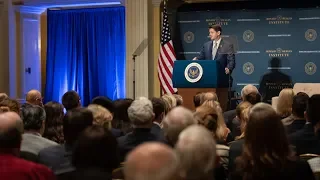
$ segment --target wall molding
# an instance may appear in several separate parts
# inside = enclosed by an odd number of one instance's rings
[[[45,12],[46,12],[47,8],[43,7],[26,6],[25,6],[15,6],[15,10],[18,12],[26,14],[35,14],[39,15]]]
[[[158,7],[160,7],[160,5],[162,1],[163,0],[152,0],[152,2],[153,6]]]

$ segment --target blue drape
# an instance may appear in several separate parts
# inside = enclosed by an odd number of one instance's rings
[[[110,8],[81,9],[67,10],[49,10],[47,14],[48,18],[48,38],[46,70],[46,77],[45,100],[47,102],[53,100],[61,102],[61,98],[64,93],[69,90],[74,90],[78,92],[81,98],[83,105],[89,104],[91,99],[97,96],[106,96],[112,99],[122,98],[125,97],[125,17],[125,11],[124,7],[114,7]]]

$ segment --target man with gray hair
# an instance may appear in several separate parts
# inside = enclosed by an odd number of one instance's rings
[[[208,180],[213,179],[214,173],[216,153],[216,144],[211,133],[204,127],[197,125],[190,126],[180,133],[178,141],[175,147],[178,156],[180,161],[180,175],[182,179],[189,180]]]
[[[127,154],[137,146],[145,142],[152,141],[162,141],[161,137],[152,133],[151,132],[151,128],[153,124],[154,115],[152,102],[148,99],[144,97],[142,97],[134,101],[128,109],[128,116],[131,122],[134,129],[133,132],[127,134],[127,135],[117,138],[120,152],[120,159],[123,160]]]
[[[176,154],[173,149],[168,146],[164,144],[153,142],[155,143],[145,143],[141,145],[136,148],[127,156],[124,168],[124,174],[126,180],[174,180],[178,179],[178,175],[179,171],[178,172],[179,163],[178,158]]]
[[[174,146],[177,141],[179,134],[186,128],[191,125],[196,124],[198,123],[196,119],[194,118],[193,113],[189,110],[183,107],[179,106],[171,110],[164,119],[163,122],[163,126],[164,134],[167,140],[169,145]]]
[[[21,117],[23,121],[25,131],[23,135],[23,138],[21,146],[21,151],[31,153],[37,156],[39,152],[43,149],[52,146],[59,145],[55,142],[47,139],[42,137],[42,136],[44,132],[46,116],[45,111],[42,107],[34,105],[29,105],[21,109]]]

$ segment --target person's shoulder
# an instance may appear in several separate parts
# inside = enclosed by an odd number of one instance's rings
[[[57,144],[58,145],[54,145],[43,149],[39,152],[39,156],[41,156],[49,154],[51,155],[54,154],[61,152],[64,152],[65,151],[64,146]]]
[[[33,162],[18,158],[16,158],[16,164],[19,164],[19,166],[16,166],[20,168],[19,172],[30,173],[36,173],[44,175],[53,175],[52,171],[47,167],[43,165],[39,164],[37,164]]]
[[[212,44],[212,41],[206,41],[208,42],[204,43],[204,46],[210,46],[208,45]]]

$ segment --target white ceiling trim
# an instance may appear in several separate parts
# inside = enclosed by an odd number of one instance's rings
[[[47,10],[47,8],[43,7],[27,6],[15,6],[15,10],[22,13],[39,14],[37,15],[41,14]]]
[[[67,8],[88,7],[93,6],[97,7],[102,6],[122,6],[124,0],[21,0],[21,4],[24,6],[26,6],[30,7],[30,6],[34,7],[53,8]]]

